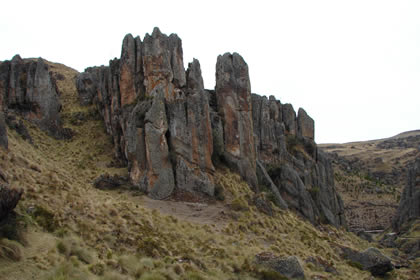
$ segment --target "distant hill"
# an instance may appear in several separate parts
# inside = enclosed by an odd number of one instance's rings
[[[356,230],[360,228],[369,229],[385,228],[390,226],[397,207],[402,190],[407,182],[407,173],[408,167],[418,155],[418,150],[420,146],[420,129],[401,133],[392,137],[382,139],[338,144],[320,144],[320,148],[329,154],[333,161],[335,172],[336,185],[344,201],[346,215],[350,228]]]

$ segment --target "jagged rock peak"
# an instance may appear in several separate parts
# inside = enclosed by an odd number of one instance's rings
[[[204,90],[204,84],[201,71],[201,67],[199,62],[198,60],[194,58],[192,62],[188,64],[188,67],[186,75],[187,81],[187,88],[191,90]]]
[[[224,120],[224,156],[231,166],[237,169],[240,174],[255,190],[258,186],[256,175],[256,156],[253,132],[252,105],[251,98],[251,86],[249,77],[248,66],[242,57],[236,53],[226,53],[222,56],[218,56],[216,66],[216,89],[215,89],[219,112]]]

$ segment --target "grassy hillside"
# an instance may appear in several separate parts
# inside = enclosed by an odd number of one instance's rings
[[[346,211],[346,215],[350,228],[355,230],[360,229],[370,230],[375,229],[384,229],[390,226],[393,217],[397,209],[402,191],[407,181],[407,166],[413,162],[418,153],[418,149],[420,145],[420,131],[416,130],[399,134],[393,137],[375,140],[340,144],[321,144],[321,148],[332,156],[335,173],[336,185],[344,201]]]
[[[62,115],[65,127],[71,128],[75,134],[71,140],[55,140],[30,123],[23,121],[33,139],[33,146],[14,131],[9,129],[9,151],[0,149],[0,168],[6,175],[11,186],[24,189],[24,194],[16,210],[18,214],[17,224],[11,227],[0,241],[0,279],[221,279],[281,279],[271,278],[254,263],[255,255],[265,251],[281,256],[295,255],[300,259],[308,279],[373,279],[369,272],[359,270],[358,266],[341,259],[338,253],[338,246],[347,246],[359,250],[369,248],[370,244],[351,233],[328,226],[314,227],[293,213],[274,208],[274,216],[269,216],[258,211],[251,202],[253,193],[238,175],[223,167],[218,168],[216,174],[217,184],[223,192],[224,201],[212,199],[181,201],[176,197],[166,201],[152,201],[137,191],[128,189],[101,191],[92,186],[93,180],[103,173],[127,175],[127,169],[111,167],[113,153],[111,139],[105,132],[103,124],[93,107],[83,108],[78,105],[74,79],[77,72],[62,65],[50,63],[60,89],[63,106]],[[389,277],[393,279],[413,279],[420,266],[417,262],[409,269],[396,270]],[[337,270],[338,274],[328,273],[318,266],[304,261],[310,257],[315,257]]]

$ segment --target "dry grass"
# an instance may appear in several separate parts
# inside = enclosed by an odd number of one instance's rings
[[[261,213],[251,204],[252,192],[239,176],[226,169],[219,169],[216,173],[216,179],[220,188],[224,190],[225,200],[221,215],[203,223],[188,216],[178,217],[169,213],[149,208],[141,196],[134,196],[133,191],[101,191],[92,187],[92,180],[103,173],[116,174],[126,174],[127,170],[123,168],[110,168],[106,166],[112,159],[112,144],[109,137],[105,134],[102,122],[93,118],[72,125],[72,116],[79,112],[91,113],[94,108],[83,108],[77,105],[73,80],[75,72],[57,64],[53,71],[63,71],[65,78],[60,86],[64,99],[64,125],[74,130],[75,136],[72,140],[58,141],[48,136],[31,124],[24,121],[34,140],[34,146],[24,141],[13,131],[9,131],[9,151],[0,150],[0,167],[7,175],[12,186],[24,188],[24,196],[17,208],[18,213],[26,215],[31,222],[27,234],[28,246],[20,248],[22,257],[19,263],[0,258],[0,279],[32,279],[119,279],[256,279],[258,270],[254,263],[254,256],[265,250],[282,256],[297,255],[301,260],[308,279],[316,275],[331,279],[332,275],[304,262],[308,256],[319,256],[334,266],[340,272],[333,279],[370,279],[370,274],[348,265],[337,253],[337,244],[364,250],[370,245],[350,233],[328,226],[316,228],[293,213],[282,211],[274,207],[274,218]],[[404,271],[398,271],[394,279],[404,279]],[[172,202],[171,206],[176,213],[176,203]],[[220,207],[211,204],[200,207]],[[49,223],[41,222],[47,216]]]

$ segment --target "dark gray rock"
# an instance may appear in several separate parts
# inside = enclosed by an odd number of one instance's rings
[[[261,212],[269,216],[273,216],[273,208],[271,207],[271,203],[264,197],[260,195],[255,195],[253,199],[253,202],[257,209]]]
[[[377,248],[369,248],[363,252],[359,252],[351,249],[352,248],[342,247],[342,256],[345,258],[358,265],[361,265],[364,270],[370,271],[373,276],[384,276],[388,272],[393,270],[394,268],[389,258],[381,253]]]
[[[290,256],[286,258],[282,258],[274,256],[269,253],[262,253],[257,255],[255,259],[257,264],[280,273],[282,275],[291,279],[305,279],[304,271],[297,257],[293,256]]]
[[[146,189],[152,199],[163,199],[169,196],[173,192],[175,185],[174,176],[171,161],[170,163],[168,144],[166,137],[166,133],[168,129],[168,125],[165,108],[164,93],[163,86],[158,86],[153,89],[152,96],[154,96],[152,105],[145,117],[145,135],[146,151],[147,173],[145,177],[140,182],[141,189]]]
[[[171,59],[171,64],[173,75],[173,83],[177,88],[181,88],[185,86],[186,84],[186,77],[183,60],[183,55],[182,42],[180,38],[175,34],[171,34],[169,37],[169,48]],[[201,69],[200,72],[200,77],[201,75]],[[201,88],[204,89],[204,87]]]
[[[265,98],[251,93],[248,66],[238,53],[219,55],[216,66],[216,91],[205,90],[199,62],[195,58],[186,72],[183,65],[182,42],[175,33],[168,37],[156,27],[151,35],[147,34],[142,43],[139,37],[134,38],[129,34],[124,38],[121,58],[112,60],[108,67],[87,68],[78,78],[78,90],[83,100],[93,100],[104,121],[107,132],[112,136],[114,142],[115,158],[128,165],[131,182],[154,198],[161,199],[171,195],[174,190],[203,193],[214,196],[214,165],[227,165],[236,171],[258,193],[258,180],[270,190],[277,205],[283,209],[292,208],[314,223],[324,222],[339,226],[345,225],[342,202],[335,190],[332,169],[328,159],[319,152],[313,139],[314,123],[302,108],[297,116],[291,104],[283,105],[272,96]],[[93,99],[89,95],[96,90]]]
[[[125,186],[129,185],[129,181],[127,177],[121,176],[116,175],[112,176],[108,174],[103,174],[96,178],[93,183],[94,187],[103,190],[110,190],[118,188],[120,188],[125,185]]]
[[[22,194],[23,194],[23,190],[19,189],[12,189],[10,188],[6,185],[0,184],[0,221],[6,218],[14,209],[21,198]]]
[[[411,220],[420,218],[420,156],[418,156],[414,163],[409,169],[407,178],[408,180],[406,186],[403,191],[397,213],[393,221],[393,226],[395,230],[399,230],[402,225],[406,222]]]
[[[138,95],[139,95],[136,90],[136,69],[137,57],[136,44],[135,40],[131,34],[127,34],[124,38],[122,46],[121,57],[119,63],[119,83],[120,97],[121,107],[134,103]]]
[[[273,182],[262,163],[261,163],[258,159],[256,163],[257,165],[257,174],[259,183],[264,185],[268,187],[274,196],[275,201],[276,205],[280,207],[282,209],[288,209],[288,206],[281,195],[277,187]]]
[[[4,111],[4,108],[7,107],[7,102],[9,86],[10,78],[10,61],[5,61],[1,63],[0,64],[0,111]]]
[[[314,140],[314,121],[306,112],[303,108],[299,108],[298,113],[297,119],[298,131],[298,135],[301,137],[310,138],[308,139]]]
[[[253,132],[251,89],[248,71],[248,66],[240,55],[236,53],[228,53],[218,57],[216,67],[216,94],[218,106],[218,113],[222,116],[224,132],[224,156],[228,163],[237,170],[244,180],[248,182],[253,189],[257,189],[256,166],[256,156]]]
[[[283,121],[285,125],[286,131],[292,135],[296,135],[297,131],[297,126],[296,113],[291,104],[284,104],[282,107],[282,115]]]
[[[332,224],[336,226],[345,226],[344,207],[341,199],[334,186],[333,170],[329,160],[322,152],[318,151],[316,144],[313,140],[311,134],[306,132],[302,133],[302,127],[312,126],[311,118],[301,109],[300,116],[301,129],[297,134],[296,127],[297,123],[295,113],[292,106],[288,104],[283,105],[273,97],[268,98],[253,94],[252,99],[254,132],[258,159],[261,163],[261,167],[266,169],[275,187],[268,183],[262,183],[270,188],[275,197],[281,197],[289,207],[300,213],[314,223],[322,222]]]
[[[258,158],[266,163],[276,163],[282,160],[286,152],[285,124],[282,121],[282,107],[281,103],[272,97],[268,99],[264,96],[253,94],[252,96],[253,118],[254,132]]]
[[[0,146],[6,149],[8,149],[8,138],[6,124],[4,116],[4,114],[1,110],[0,113]]]
[[[77,76],[76,83],[76,87],[78,91],[79,101],[82,106],[86,106],[91,105],[94,97],[95,97],[97,89],[96,90],[97,82],[93,79],[95,78],[93,74],[88,72],[83,72]]]
[[[18,120],[16,116],[17,115],[11,114],[13,113],[8,113],[6,117],[6,123],[9,128],[15,130],[22,138],[22,139],[27,141],[32,144],[33,144],[33,140],[28,130],[24,124],[22,120]]]
[[[41,57],[36,61],[28,60],[28,61],[21,59],[19,55],[15,55],[10,62],[3,62],[0,67],[0,100],[2,111],[6,110],[13,111],[22,115],[28,120],[36,124],[42,129],[54,137],[60,139],[71,137],[70,131],[62,128],[61,120],[59,114],[61,107],[55,81],[51,75],[47,65]]]
[[[170,146],[171,152],[177,157],[174,160],[177,188],[193,192],[201,192],[212,196],[214,193],[214,180],[212,175],[214,172],[214,167],[212,162],[213,144],[209,102],[206,94],[204,90],[199,61],[195,59],[189,66],[187,73],[187,78],[188,82],[187,87],[186,94],[175,100],[167,102],[167,108],[169,123]]]

